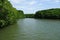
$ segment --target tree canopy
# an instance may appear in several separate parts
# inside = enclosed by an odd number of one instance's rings
[[[38,11],[35,13],[35,18],[42,18],[53,19],[60,19],[60,8],[52,8],[54,9],[50,9]]]
[[[0,0],[0,27],[7,26],[5,25],[13,24],[15,21],[16,23],[16,21],[18,18],[22,18],[24,14],[22,10],[19,10],[19,11],[15,8],[13,7],[11,3],[7,0]],[[22,17],[20,17],[20,16],[21,16]]]

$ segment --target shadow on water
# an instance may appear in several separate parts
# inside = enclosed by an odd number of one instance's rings
[[[11,25],[7,27],[2,28],[1,30],[0,28],[0,40],[17,40],[18,32],[18,28],[17,24],[13,24],[15,25]]]

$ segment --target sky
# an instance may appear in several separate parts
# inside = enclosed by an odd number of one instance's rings
[[[14,7],[18,10],[23,10],[25,14],[35,13],[36,11],[41,10],[49,9],[54,8],[60,8],[60,0],[8,0],[12,3],[13,7]]]

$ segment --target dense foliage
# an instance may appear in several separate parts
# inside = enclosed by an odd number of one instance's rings
[[[14,8],[8,0],[0,0],[0,27],[6,26],[14,23],[14,21],[15,23],[18,18],[22,18],[23,16],[24,15],[22,10],[18,10],[20,11],[16,10],[16,8]]]
[[[34,18],[34,14],[24,14],[25,18]]]
[[[53,19],[60,19],[60,8],[55,8],[46,10],[38,11],[35,13],[35,18],[42,18]]]
[[[18,10],[18,18],[17,16],[18,19],[23,18],[24,18],[24,12],[22,10]]]

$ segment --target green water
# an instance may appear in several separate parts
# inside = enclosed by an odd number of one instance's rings
[[[0,40],[60,40],[60,21],[58,20],[52,20],[42,19],[38,19],[28,18],[24,18],[26,19],[21,19],[17,21],[17,24],[12,25],[8,27],[6,27],[2,29],[0,29]]]

